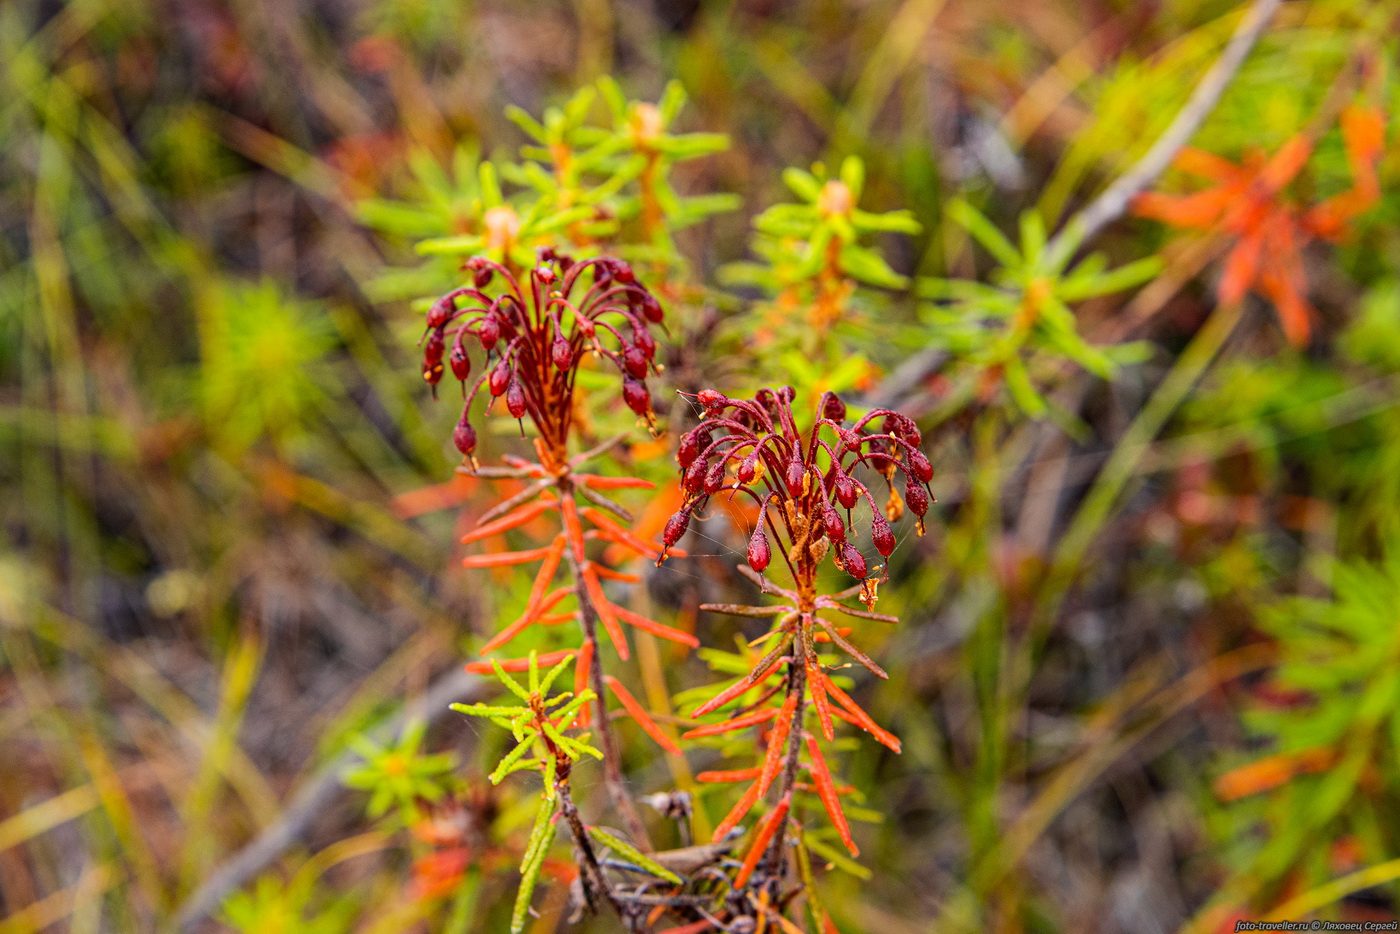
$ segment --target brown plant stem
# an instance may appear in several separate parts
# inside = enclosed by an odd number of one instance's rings
[[[604,781],[614,808],[618,813],[634,843],[645,852],[650,852],[652,848],[649,836],[626,786],[621,770],[618,747],[608,718],[605,684],[598,639],[598,615],[582,582],[582,572],[577,559],[569,547],[564,552],[579,605],[579,616],[584,638],[594,645],[594,656],[590,671],[590,685],[595,694],[595,715],[603,758]],[[572,495],[563,489],[560,495]]]
[[[787,737],[788,746],[778,798],[779,802],[794,792],[800,764],[800,753],[805,737],[803,727],[806,705],[807,672],[805,660],[810,649],[807,640],[808,629],[799,621],[796,637],[792,646],[792,658],[788,665],[786,695],[798,697]],[[772,898],[777,896],[785,871],[788,832],[786,825],[774,835],[760,864],[760,887],[769,887]]]

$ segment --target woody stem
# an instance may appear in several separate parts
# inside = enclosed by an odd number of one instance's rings
[[[645,852],[652,849],[646,829],[627,790],[620,766],[620,753],[609,721],[605,696],[606,689],[598,640],[598,615],[582,582],[582,573],[577,559],[570,548],[565,548],[565,554],[579,605],[579,613],[584,638],[594,646],[593,662],[590,668],[590,685],[595,694],[595,714],[603,757],[604,781],[614,808],[621,818],[634,842]]]
[[[787,670],[786,694],[797,698],[788,734],[786,756],[780,788],[779,801],[792,794],[795,788],[799,769],[800,752],[804,739],[803,723],[805,714],[807,673],[805,661],[809,647],[807,643],[809,629],[799,619],[796,637],[792,646],[792,657]],[[787,830],[784,826],[774,835],[762,860],[761,867],[765,884],[772,887],[775,895],[783,877],[786,857]]]

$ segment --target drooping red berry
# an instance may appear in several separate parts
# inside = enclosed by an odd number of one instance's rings
[[[644,295],[642,302],[642,311],[645,318],[652,323],[661,323],[664,317],[663,309],[660,302],[649,292]]]
[[[475,272],[473,277],[474,285],[479,289],[483,289],[490,285],[495,271],[491,267],[485,266],[481,266]]]
[[[553,269],[548,266],[539,266],[534,269],[533,274],[538,281],[547,286],[553,283],[556,278],[556,274]]]
[[[909,471],[913,478],[921,483],[927,483],[933,478],[933,468],[930,461],[921,451],[915,449],[906,451],[906,463]]]
[[[697,433],[693,431],[682,435],[679,441],[676,456],[677,461],[683,470],[689,467],[699,455],[701,449]]]
[[[662,537],[663,544],[668,548],[674,545],[685,535],[691,516],[689,511],[684,509],[674,514],[665,525]]]
[[[647,358],[640,348],[633,344],[627,344],[622,347],[622,359],[624,368],[628,375],[636,379],[643,379],[647,373]]]
[[[694,461],[686,470],[683,476],[682,484],[685,491],[694,494],[700,493],[704,486],[704,482],[709,466],[706,458],[700,457]]]
[[[853,509],[859,497],[859,491],[856,481],[850,476],[846,474],[838,474],[834,482],[834,493],[839,503],[846,509]]]
[[[798,452],[794,451],[794,455],[789,462],[786,469],[785,479],[787,490],[792,497],[800,497],[803,493],[803,481],[806,474],[805,466]]]
[[[822,400],[822,417],[838,423],[845,420],[847,412],[845,404],[835,393],[826,392]]]
[[[460,343],[454,343],[448,356],[448,361],[455,378],[464,382],[470,377],[471,367],[470,360],[464,346]]]
[[[428,328],[439,329],[446,324],[455,308],[454,301],[449,297],[445,296],[436,300],[430,308],[426,317],[426,324]]]
[[[442,329],[433,329],[429,334],[424,346],[424,359],[430,363],[441,363],[445,350],[445,339]]]
[[[596,326],[592,319],[585,316],[578,316],[575,318],[577,330],[584,338],[590,340],[594,339],[596,334]]]
[[[713,464],[705,474],[704,483],[704,489],[707,494],[712,494],[718,491],[723,484],[726,464],[725,460],[722,458]]]
[[[747,561],[751,568],[761,574],[771,562],[771,548],[761,526],[756,526],[750,538],[747,549]]]
[[[834,543],[844,542],[846,534],[845,527],[837,511],[829,506],[825,506],[822,515],[823,528],[828,538]]]
[[[848,542],[841,547],[841,557],[843,566],[847,573],[856,578],[863,580],[867,577],[868,571],[866,561],[858,549]]]
[[[526,411],[526,397],[519,380],[512,378],[505,394],[507,408],[511,415],[517,419],[523,417]]]
[[[721,393],[711,389],[706,389],[700,391],[697,395],[697,400],[705,410],[707,417],[714,411],[718,410],[729,400]]]
[[[930,503],[929,496],[924,487],[911,479],[906,483],[904,498],[910,509],[918,516],[922,517],[928,510]]]
[[[872,519],[871,534],[873,543],[881,556],[888,557],[894,549],[896,544],[895,537],[888,521],[879,512],[875,512]]]
[[[551,355],[554,365],[561,371],[568,372],[573,362],[573,352],[569,341],[560,336],[553,341],[551,348]]]
[[[501,359],[491,371],[488,378],[488,388],[491,395],[497,397],[505,393],[511,381],[512,373],[511,368],[507,360]]]
[[[454,428],[452,438],[454,445],[463,456],[469,456],[475,449],[477,442],[476,432],[467,419],[467,414],[464,412],[462,417]]]
[[[751,483],[755,478],[757,471],[757,466],[758,452],[754,451],[746,457],[740,464],[737,470],[737,477],[739,481],[744,484]]]
[[[484,349],[489,351],[494,348],[500,337],[500,326],[497,318],[493,315],[488,314],[482,318],[477,331],[479,341]]]
[[[632,284],[635,280],[635,275],[629,264],[621,260],[613,260],[611,264],[612,275],[620,282],[625,285]]]
[[[902,415],[898,415],[894,422],[891,433],[911,445],[916,447],[921,444],[922,436],[917,424],[912,419]]]
[[[642,383],[627,376],[623,382],[623,398],[628,407],[639,416],[647,416],[651,411],[651,398],[649,392]]]
[[[633,329],[633,342],[649,362],[654,359],[657,347],[654,337],[645,328],[637,327]]]
[[[844,429],[839,433],[846,451],[851,452],[857,451],[863,444],[861,434],[853,430]]]

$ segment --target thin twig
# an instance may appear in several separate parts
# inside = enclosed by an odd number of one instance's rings
[[[293,797],[278,819],[211,874],[185,901],[175,916],[176,930],[190,932],[234,891],[270,866],[305,834],[310,824],[328,808],[343,791],[345,776],[362,762],[362,756],[346,750],[315,773]],[[486,696],[486,681],[457,667],[441,675],[422,695],[406,704],[392,720],[372,733],[378,738],[398,737],[412,720],[423,719],[431,724],[448,713],[450,704],[457,701],[474,701]]]
[[[1213,110],[1236,73],[1280,4],[1280,0],[1255,0],[1244,15],[1222,53],[1199,82],[1186,103],[1156,142],[1129,170],[1074,216],[1046,247],[1047,255],[1063,249],[1076,249],[1125,212],[1133,198],[1150,187],[1167,168]]]

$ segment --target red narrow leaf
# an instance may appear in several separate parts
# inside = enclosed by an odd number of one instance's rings
[[[718,735],[735,731],[763,723],[777,716],[779,712],[777,708],[769,707],[739,716],[714,724],[705,725],[691,729],[682,734],[682,738],[689,739]]]
[[[716,828],[712,837],[712,841],[717,843],[724,839],[733,828],[747,815],[759,798],[759,785],[755,781]]]
[[[853,857],[858,856],[859,851],[852,839],[847,820],[841,807],[835,785],[815,737],[807,735],[806,742],[811,760],[810,771],[815,783],[817,794],[847,848]]]
[[[625,635],[614,611],[613,605],[605,598],[594,564],[584,561],[581,566],[583,581],[587,594],[615,649],[622,660],[627,660],[630,654]]]
[[[585,639],[575,661],[575,672],[574,691],[575,697],[588,689],[592,662],[595,651],[595,644],[593,640]],[[578,727],[586,728],[592,723],[592,703],[583,705],[575,722]]]
[[[656,484],[639,478],[603,476],[591,474],[573,474],[574,481],[595,490],[609,490],[634,488],[649,489],[656,489]]]
[[[476,527],[461,538],[461,544],[469,544],[478,540],[513,529],[525,524],[538,517],[555,505],[552,501],[538,501],[526,505],[496,520]]]
[[[752,846],[734,882],[734,888],[741,888],[747,883],[767,847],[785,820],[791,803],[791,792],[785,794],[774,809],[761,824]]]
[[[546,666],[556,664],[568,656],[574,654],[576,650],[569,649],[548,652],[537,654],[537,665]],[[503,670],[510,673],[516,673],[528,671],[530,666],[530,658],[521,658],[497,660]],[[479,674],[489,674],[494,670],[490,660],[479,660],[465,665],[465,670],[470,673]]]
[[[759,795],[765,794],[777,775],[783,759],[783,748],[793,725],[793,720],[799,693],[793,692],[787,697],[778,714],[777,721],[769,734],[763,769],[759,782]]]
[[[690,719],[696,719],[719,708],[743,693],[768,674],[778,661],[778,657],[773,657],[767,664],[755,669],[748,675],[720,693],[691,712]]]
[[[665,733],[636,699],[614,676],[609,675],[605,677],[605,682],[618,700],[643,731],[647,733],[655,742],[672,755],[681,756],[682,752],[678,745]]]
[[[828,692],[849,715],[844,715],[839,711],[832,711],[843,719],[870,733],[881,743],[897,753],[901,752],[901,744],[899,739],[878,726],[861,707],[823,673],[821,677],[824,687]]]
[[[759,766],[753,768],[733,770],[714,770],[701,772],[696,775],[696,780],[703,783],[734,783],[756,779],[762,770]]]
[[[540,560],[548,556],[551,547],[546,547],[522,551],[469,556],[462,560],[463,567],[474,569],[488,568],[529,563]]]
[[[543,614],[571,592],[567,590],[558,590],[534,609],[528,608],[523,615],[504,628],[481,647],[480,653],[485,655],[505,644],[530,625],[544,622]],[[569,618],[573,614],[565,614],[565,619]]]
[[[564,495],[561,499],[561,512],[563,517],[565,533],[576,559],[581,562],[585,560],[584,551],[585,541],[576,503],[571,495]]]
[[[809,684],[814,705],[816,709],[823,734],[828,741],[834,740],[834,731],[830,704],[818,664],[814,658],[809,658],[806,664]]]
[[[690,634],[649,619],[623,607],[618,606],[613,608],[621,620],[640,629],[662,638],[694,648],[699,646],[698,638]]]
[[[1258,276],[1259,264],[1264,245],[1264,231],[1259,230],[1241,238],[1231,251],[1225,265],[1218,288],[1219,299],[1223,304],[1232,305],[1243,299],[1250,285]]]

